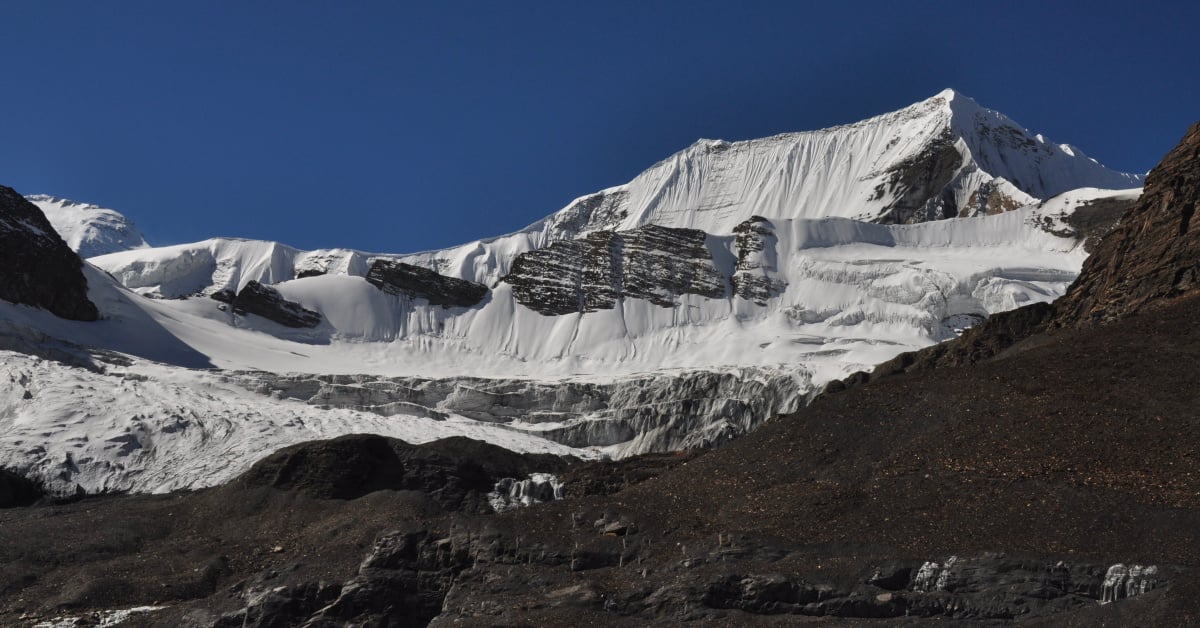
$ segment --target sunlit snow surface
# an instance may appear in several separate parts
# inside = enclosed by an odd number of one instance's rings
[[[491,291],[475,308],[444,308],[378,290],[363,278],[374,254],[348,250],[302,251],[273,242],[222,239],[92,257],[85,272],[103,320],[92,323],[67,322],[37,310],[0,303],[0,347],[21,348],[44,336],[136,356],[131,362],[108,359],[91,371],[6,351],[0,373],[0,464],[41,477],[57,489],[162,491],[224,482],[270,451],[299,441],[367,431],[420,442],[457,434],[479,438],[518,450],[615,456],[717,441],[798,405],[827,381],[950,337],[987,315],[1060,296],[1078,273],[1086,252],[1063,221],[1080,204],[1093,198],[1137,196],[1138,190],[1072,189],[1136,187],[1141,178],[1109,171],[1074,149],[1035,139],[1003,117],[947,91],[923,103],[854,125],[738,143],[703,141],[657,164],[628,184],[585,197],[520,232],[439,251],[385,256],[485,284]],[[686,295],[672,308],[626,297],[612,310],[546,317],[516,302],[504,278],[517,255],[599,229],[631,229],[646,224],[704,229],[710,254],[726,277],[734,273],[734,227],[754,214],[765,218],[776,239],[761,271],[787,288],[762,305],[727,294],[725,299]],[[953,187],[962,205],[986,184],[1025,206],[1004,213],[892,226],[871,223],[894,198],[878,192],[889,168],[910,158],[948,127],[959,131],[956,149],[966,157]],[[283,296],[323,315],[316,329],[291,330],[255,316],[237,316],[206,295],[254,281],[275,285]]]
[[[71,248],[85,258],[125,250],[149,247],[144,237],[134,224],[125,216],[113,210],[93,205],[45,195],[32,195],[27,198],[41,209],[55,229]]]
[[[627,299],[613,310],[546,317],[515,302],[508,284],[492,280],[489,298],[477,308],[441,308],[417,299],[385,294],[359,276],[342,274],[290,279],[293,259],[310,254],[267,242],[223,240],[110,255],[91,260],[128,285],[141,287],[162,276],[161,265],[174,264],[169,277],[192,277],[184,294],[256,281],[273,282],[284,296],[322,314],[325,320],[316,330],[291,330],[259,318],[235,316],[210,299],[122,299],[122,307],[142,310],[168,333],[224,369],[401,375],[560,377],[570,375],[612,375],[657,369],[722,365],[807,364],[837,375],[887,358],[895,353],[951,337],[955,331],[942,322],[956,315],[985,315],[1060,296],[1079,270],[1085,253],[1076,240],[1052,235],[1039,222],[1054,204],[993,215],[890,227],[840,218],[770,220],[778,239],[772,276],[787,282],[787,289],[763,306],[737,298],[713,299],[686,294],[677,308],[665,308],[643,300]],[[79,332],[62,331],[55,334],[84,343],[95,334],[92,325],[69,325]],[[732,260],[732,236],[715,236],[710,245]],[[112,348],[137,354],[119,343]]]

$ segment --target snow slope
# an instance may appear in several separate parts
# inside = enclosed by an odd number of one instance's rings
[[[678,307],[666,308],[638,299],[628,299],[612,310],[546,317],[516,302],[510,287],[489,270],[471,277],[493,287],[485,303],[473,308],[441,308],[413,298],[385,294],[359,276],[373,255],[347,251],[303,252],[271,242],[220,240],[104,256],[90,260],[136,291],[173,297],[242,286],[251,280],[274,284],[285,297],[322,314],[324,322],[313,330],[290,330],[254,316],[235,316],[207,297],[149,301],[166,327],[220,367],[302,372],[551,377],[629,373],[664,368],[818,362],[836,364],[831,377],[949,337],[961,323],[955,317],[984,315],[1059,296],[1078,272],[1085,254],[1077,239],[1048,232],[1044,216],[1068,211],[1064,200],[995,215],[900,225],[881,225],[840,218],[773,220],[774,256],[765,271],[788,286],[763,306],[729,294],[721,300],[686,294]],[[346,272],[294,279],[296,271],[314,258],[333,260]],[[733,235],[710,236],[716,262],[732,275]]]
[[[169,299],[240,289],[252,280],[275,285],[285,297],[323,314],[325,321],[317,330],[291,331],[254,317],[237,317],[203,297],[170,304],[171,311],[262,333],[242,341],[236,351],[187,329],[178,330],[221,367],[287,371],[554,377],[726,364],[745,365],[806,362],[836,352],[845,372],[897,352],[946,338],[967,319],[1057,296],[1070,281],[1085,255],[1074,238],[1048,232],[1043,201],[1065,190],[1135,188],[1142,177],[1109,171],[1074,147],[1053,144],[950,89],[901,110],[842,127],[733,143],[704,140],[657,164],[627,184],[584,197],[519,232],[446,249],[406,255],[381,255],[342,249],[305,252],[274,242],[227,239],[105,255],[91,261],[140,294]],[[735,229],[753,215],[764,217],[776,237],[759,274],[789,286],[777,297],[762,305],[728,294],[724,300],[685,294],[676,308],[663,308],[639,299],[625,299],[613,310],[545,317],[516,301],[505,278],[520,255],[602,229],[624,231],[648,224],[704,230],[714,262],[727,277],[737,271]],[[477,307],[443,309],[412,298],[384,294],[360,279],[375,258],[395,259],[491,287],[486,300]],[[914,168],[922,177],[944,179],[909,225],[883,226],[913,192],[908,172]],[[928,220],[951,206],[964,219]]]
[[[628,184],[588,195],[521,231],[442,250],[384,255],[341,249],[302,251],[279,243],[225,238],[169,247],[120,251],[89,259],[89,293],[103,315],[98,323],[74,323],[23,307],[0,304],[0,347],[25,351],[56,341],[134,356],[133,360],[83,352],[69,344],[41,349],[42,354],[77,366],[13,356],[0,399],[10,418],[0,425],[0,463],[46,478],[59,488],[158,490],[222,482],[256,458],[295,441],[370,430],[417,441],[453,433],[473,435],[517,449],[619,455],[721,442],[797,405],[827,381],[952,336],[992,313],[1059,297],[1078,273],[1086,253],[1070,220],[1073,212],[1098,199],[1129,200],[1142,177],[1109,171],[1071,146],[1052,144],[949,90],[921,103],[853,125],[735,143],[704,140],[655,165]],[[542,315],[514,292],[513,264],[528,253],[602,231],[629,233],[646,225],[702,230],[704,266],[727,282],[723,293],[671,295],[674,305],[619,295],[610,309]],[[380,257],[488,286],[484,300],[471,307],[440,307],[418,297],[385,293],[363,277]],[[322,315],[316,328],[291,329],[252,314],[238,314],[208,295],[245,287],[251,280],[274,286],[284,298]],[[621,239],[600,254],[619,267],[634,260]],[[755,281],[760,291],[750,297],[738,291],[734,276]]]
[[[144,237],[131,220],[116,211],[90,204],[77,202],[46,195],[31,195],[26,198],[41,209],[55,229],[71,248],[84,258],[120,251],[150,247]]]

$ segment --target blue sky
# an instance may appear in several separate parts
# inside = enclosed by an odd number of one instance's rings
[[[31,2],[3,7],[0,68],[5,85],[0,111],[0,182],[24,193],[48,193],[116,208],[133,218],[156,244],[184,242],[220,235],[279,240],[303,248],[343,246],[381,252],[404,252],[444,246],[519,229],[586,193],[617,184],[701,137],[736,140],[845,123],[889,111],[953,87],[1056,141],[1073,143],[1108,166],[1131,171],[1148,170],[1200,115],[1200,54],[1193,44],[1198,2],[659,2],[137,2]]]

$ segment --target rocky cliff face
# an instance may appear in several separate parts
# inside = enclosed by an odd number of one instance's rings
[[[1200,225],[1194,224],[1193,218],[1200,203],[1200,122],[1191,127],[1182,140],[1147,177],[1143,195],[1112,232],[1101,241],[1085,264],[1078,279],[1065,296],[1055,306],[1057,313],[1055,324],[1065,326],[1110,320],[1138,311],[1153,301],[1185,294],[1200,287]]]
[[[703,552],[691,552],[678,564],[661,569],[635,568],[652,560],[654,543],[629,525],[617,521],[605,523],[622,545],[607,552],[577,548],[568,554],[537,538],[522,543],[493,531],[439,533],[425,530],[381,536],[354,575],[343,584],[309,582],[290,586],[249,587],[241,593],[246,606],[210,624],[215,628],[282,625],[329,626],[384,625],[508,625],[532,614],[553,624],[575,614],[602,613],[613,626],[684,622],[744,625],[782,616],[836,618],[843,620],[921,619],[996,622],[1018,618],[1063,619],[1064,611],[1141,595],[1167,584],[1169,577],[1156,566],[1135,565],[1137,578],[1108,575],[1134,571],[1125,565],[1081,564],[985,556],[951,557],[942,561],[894,561],[862,571],[850,582],[813,581],[770,571],[769,563],[792,557],[771,548],[731,544]],[[601,592],[592,582],[546,573],[602,570],[639,572],[642,586]],[[521,586],[531,571],[553,588]],[[721,565],[727,574],[713,574],[711,565]]]
[[[630,231],[594,231],[580,239],[556,242],[545,248],[520,254],[514,261],[511,272],[501,280],[513,285],[513,294],[518,302],[544,315],[556,315],[612,309],[621,297],[641,298],[663,307],[674,307],[683,294],[696,294],[711,298],[724,298],[727,293],[727,279],[716,266],[706,244],[708,234],[699,230],[647,225]]]
[[[426,299],[431,304],[445,307],[470,307],[478,304],[487,293],[487,287],[477,283],[442,275],[434,271],[410,264],[384,259],[375,259],[366,276],[367,281],[389,294],[404,295]]]
[[[770,222],[759,216],[753,216],[734,228],[737,260],[736,269],[731,279],[734,294],[764,307],[770,298],[777,296],[785,290],[787,285],[786,280],[771,276],[777,269],[777,238]]]
[[[956,217],[959,213],[954,190],[949,186],[965,161],[955,146],[955,137],[948,127],[944,132],[935,138],[918,154],[888,169],[886,182],[878,184],[876,194],[882,198],[886,191],[894,200],[884,208],[878,221],[884,223],[908,223]]]
[[[65,243],[39,209],[11,188],[0,186],[0,270],[0,299],[44,309],[62,318],[92,322],[98,318],[98,310],[87,296],[87,282],[82,273],[82,261]]]

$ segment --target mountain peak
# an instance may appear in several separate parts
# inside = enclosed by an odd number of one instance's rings
[[[125,250],[149,247],[145,238],[130,219],[117,211],[90,204],[44,194],[26,195],[28,200],[38,207],[67,244],[82,257],[87,258]]]
[[[921,102],[930,102],[943,101],[949,103],[958,100],[966,101],[972,103],[976,103],[973,99],[952,88],[948,87]]]

